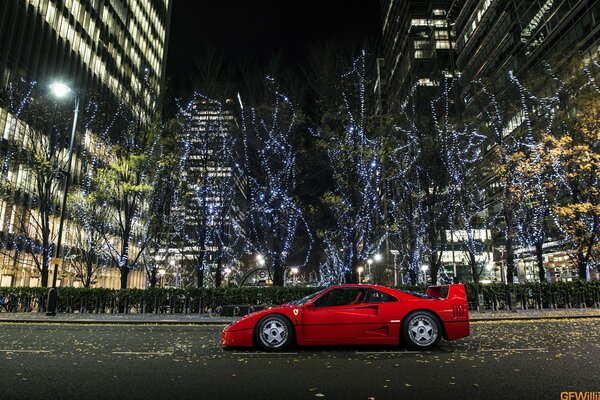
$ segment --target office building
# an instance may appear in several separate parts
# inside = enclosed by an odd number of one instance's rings
[[[5,89],[9,83],[18,81],[35,82],[39,90],[45,90],[52,81],[61,81],[75,89],[84,104],[85,97],[91,93],[105,101],[130,100],[143,96],[143,107],[147,113],[157,109],[162,92],[166,63],[166,53],[172,0],[11,0],[0,2],[0,86]],[[24,146],[33,129],[26,120],[20,120],[6,108],[0,107],[0,159],[1,163],[0,180],[11,186],[18,195],[0,197],[0,221],[1,247],[0,264],[1,286],[36,286],[40,284],[39,273],[27,252],[14,250],[15,220],[26,220],[31,213],[32,187],[34,180],[29,171],[21,165],[19,159],[28,154]],[[73,163],[75,180],[82,169],[82,153],[94,151],[92,144],[98,141],[94,133],[80,127]],[[99,286],[117,286],[118,276],[99,280]],[[52,230],[58,223],[58,218],[51,218]],[[35,244],[38,238],[31,237],[25,240]],[[25,229],[19,235],[26,236]],[[132,286],[141,286],[138,281]]]

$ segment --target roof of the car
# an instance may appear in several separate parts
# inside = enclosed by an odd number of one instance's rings
[[[329,288],[354,288],[358,287],[363,288],[370,288],[378,290],[393,296],[397,298],[401,298],[405,296],[416,296],[413,293],[400,290],[391,287],[373,284],[366,284],[363,283],[359,284],[344,284],[334,285]]]

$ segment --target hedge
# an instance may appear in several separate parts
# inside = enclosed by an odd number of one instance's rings
[[[162,288],[117,290],[98,288],[76,288],[66,287],[58,289],[57,312],[122,313],[209,313],[218,312],[220,306],[231,305],[269,305],[280,304],[303,297],[320,289],[313,287],[295,286],[291,287],[253,287],[184,289]],[[470,309],[478,308],[480,299],[478,295],[482,294],[483,306],[488,310],[509,309],[511,304],[509,294],[517,303],[520,309],[541,308],[600,307],[600,281],[587,282],[577,281],[573,282],[547,283],[498,284],[478,285],[471,283],[465,284]],[[44,312],[48,289],[23,287],[11,288],[0,288],[10,311],[26,312],[33,311]],[[400,289],[421,292],[425,292],[425,286],[413,286],[403,285]]]

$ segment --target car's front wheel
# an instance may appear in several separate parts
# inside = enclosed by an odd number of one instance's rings
[[[442,336],[442,328],[438,318],[430,312],[424,311],[417,311],[407,316],[404,320],[402,326],[402,334],[403,342],[412,349],[417,350],[428,350],[438,345]]]
[[[287,318],[279,315],[269,315],[260,320],[255,329],[255,338],[258,345],[261,349],[268,351],[277,351],[286,349],[291,343],[293,339],[293,329],[291,324]]]

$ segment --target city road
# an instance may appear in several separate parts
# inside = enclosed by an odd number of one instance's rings
[[[477,322],[472,324],[471,337],[455,342],[442,342],[438,350],[427,352],[411,352],[399,347],[347,347],[293,348],[282,354],[263,353],[255,350],[223,349],[218,342],[222,326],[80,325],[0,323],[0,399],[338,399],[558,399],[562,392],[600,392],[600,380],[597,373],[600,360],[600,319],[570,319],[562,320]]]

